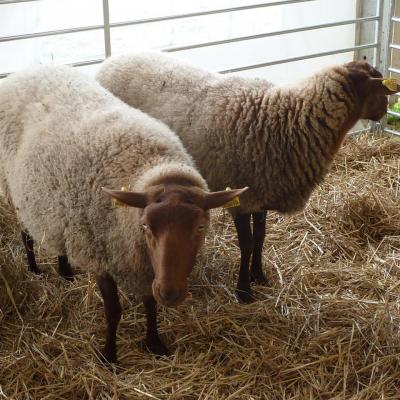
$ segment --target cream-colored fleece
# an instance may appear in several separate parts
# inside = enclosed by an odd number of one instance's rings
[[[37,241],[52,255],[67,255],[72,265],[96,272],[107,270],[124,289],[139,295],[151,293],[152,269],[147,255],[144,237],[139,220],[141,210],[129,207],[113,208],[109,197],[102,192],[101,186],[116,189],[126,186],[133,190],[144,190],[155,180],[170,174],[187,177],[196,186],[206,190],[206,184],[194,167],[191,159],[184,149],[178,137],[162,123],[128,106],[108,92],[95,81],[77,71],[67,67],[41,67],[24,72],[14,74],[4,80],[0,86],[0,183],[16,209],[21,223]]]

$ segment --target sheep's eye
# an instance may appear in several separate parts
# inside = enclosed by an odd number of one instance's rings
[[[204,232],[205,227],[205,226],[206,225],[202,224],[198,226],[198,231],[202,232],[203,230]]]
[[[146,224],[142,224],[142,226],[144,230],[148,230],[148,225]]]

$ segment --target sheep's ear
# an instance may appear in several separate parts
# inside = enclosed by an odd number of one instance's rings
[[[123,205],[139,208],[145,208],[148,204],[148,198],[146,192],[133,192],[122,190],[113,190],[103,187],[102,186],[102,190],[109,195],[114,199],[117,200],[117,206],[119,201]]]
[[[394,78],[370,78],[369,81],[370,90],[379,95],[391,95],[400,91],[400,86]]]
[[[205,209],[210,209],[219,207],[224,205],[239,196],[243,193],[248,190],[248,187],[243,187],[245,188],[229,190],[215,192],[205,193]]]

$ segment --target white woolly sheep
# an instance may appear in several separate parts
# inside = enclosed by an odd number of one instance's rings
[[[104,303],[107,326],[106,343],[102,356],[109,362],[116,361],[116,332],[121,314],[116,282],[129,292],[141,297],[146,308],[147,324],[146,347],[157,354],[167,354],[167,350],[157,335],[156,301],[166,306],[174,306],[182,302],[187,294],[187,278],[191,271],[198,251],[203,241],[209,218],[209,209],[220,206],[245,190],[209,193],[205,182],[196,170],[178,138],[162,123],[126,105],[103,88],[95,81],[68,67],[42,67],[25,72],[16,73],[5,79],[0,86],[0,183],[14,207],[24,229],[52,255],[59,256],[67,263],[94,272]],[[134,208],[112,206],[104,191],[119,201]],[[100,189],[105,186],[116,188],[129,187],[131,191]],[[30,240],[30,256],[33,256],[32,240],[26,232],[25,239]]]
[[[290,213],[303,209],[312,191],[323,179],[346,134],[361,117],[378,121],[385,113],[387,108],[386,95],[394,93],[382,84],[382,75],[366,63],[354,62],[330,68],[293,87],[277,87],[262,79],[246,78],[211,73],[187,64],[160,53],[145,52],[108,59],[100,68],[97,78],[102,85],[131,106],[136,107],[163,121],[178,135],[212,190],[222,189],[226,186],[249,186],[250,190],[242,197],[240,207],[232,210],[241,250],[241,261],[238,284],[238,296],[244,301],[252,301],[250,282],[265,283],[266,279],[262,269],[262,248],[265,235],[266,210]],[[250,214],[253,214],[253,234],[251,229]],[[248,265],[253,254],[250,272]]]

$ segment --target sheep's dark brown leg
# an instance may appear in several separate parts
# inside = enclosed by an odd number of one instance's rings
[[[251,229],[251,214],[239,214],[234,218],[235,225],[238,235],[239,245],[241,253],[241,257],[239,275],[237,286],[237,295],[240,300],[246,303],[254,301],[251,291],[250,282],[249,264],[253,248],[253,239]]]
[[[107,326],[106,335],[106,341],[102,356],[106,362],[113,363],[117,361],[116,336],[117,328],[121,317],[122,309],[119,301],[117,285],[112,277],[107,272],[97,276],[97,284],[100,290],[103,299]]]
[[[28,269],[32,272],[39,274],[41,273],[37,266],[34,253],[33,246],[33,240],[29,234],[25,231],[21,231],[21,235],[22,239],[26,252],[27,255]]]
[[[266,217],[266,212],[258,212],[252,214],[253,218],[253,232],[254,244],[252,257],[252,261],[250,271],[250,275],[251,281],[260,284],[267,284],[267,279],[262,269],[262,255],[263,245],[265,237]]]
[[[58,270],[60,275],[64,278],[69,281],[73,281],[73,272],[67,256],[63,255],[64,256],[58,256]]]
[[[144,346],[149,352],[153,353],[158,356],[169,355],[169,352],[166,346],[162,342],[159,337],[158,333],[157,320],[157,305],[155,300],[153,296],[143,296],[143,302],[145,309],[146,314],[147,326],[146,337],[144,342]]]

